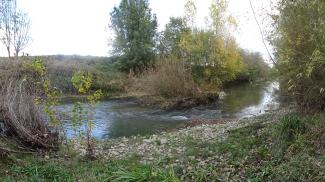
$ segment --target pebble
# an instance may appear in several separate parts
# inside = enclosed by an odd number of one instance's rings
[[[153,162],[159,158],[178,158],[173,162],[182,163],[181,158],[185,156],[186,151],[188,151],[187,146],[187,142],[189,138],[200,141],[221,141],[226,138],[230,130],[246,126],[253,123],[263,121],[266,119],[246,118],[238,120],[234,120],[220,124],[210,125],[205,125],[190,127],[171,132],[164,132],[147,137],[141,136],[134,136],[130,138],[123,137],[115,139],[110,139],[108,142],[110,147],[103,149],[105,147],[98,146],[96,152],[103,155],[107,158],[112,158],[121,159],[133,155],[141,156],[142,162]],[[208,163],[210,161],[218,161],[222,160],[222,156],[217,156],[202,162],[202,164]],[[268,117],[272,117],[265,122],[267,122],[279,116],[279,113],[268,113]],[[87,151],[80,145],[76,145],[83,155]],[[194,156],[189,156],[190,159],[197,160]],[[99,142],[99,144],[105,146],[105,142]],[[208,152],[211,154],[214,152],[210,151]]]

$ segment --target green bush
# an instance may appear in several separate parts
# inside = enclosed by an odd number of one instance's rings
[[[324,111],[325,107],[325,79],[324,75],[325,71],[325,48],[324,44],[325,40],[325,25],[324,21],[325,13],[325,0],[301,0],[297,1],[287,0],[279,0],[277,10],[280,15],[271,16],[274,20],[275,31],[271,34],[273,46],[275,47],[275,55],[278,62],[277,67],[282,77],[282,83],[293,96],[298,106],[298,111],[302,113],[315,113]]]
[[[279,125],[277,129],[278,131],[278,133],[277,133],[280,140],[280,141],[284,142],[288,142],[290,143],[294,141],[297,137],[297,136],[305,133],[307,129],[307,126],[305,122],[296,115],[292,114],[288,114],[281,119]]]

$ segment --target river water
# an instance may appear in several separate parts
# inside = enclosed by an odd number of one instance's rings
[[[138,105],[135,101],[103,101],[96,105],[93,117],[94,121],[93,136],[99,139],[114,138],[124,136],[141,135],[150,134],[174,128],[185,122],[188,122],[193,119],[211,119],[234,118],[250,117],[262,114],[268,111],[277,109],[279,105],[277,93],[278,93],[278,86],[277,82],[268,82],[270,83],[256,84],[245,84],[225,89],[226,96],[221,100],[216,103],[209,106],[202,106],[184,110],[172,111],[163,111]],[[68,137],[73,135],[70,122],[71,117],[69,115],[71,112],[73,104],[68,102],[59,106],[58,110],[65,113],[63,119],[66,125]]]

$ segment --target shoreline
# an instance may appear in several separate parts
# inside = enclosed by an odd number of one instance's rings
[[[290,109],[286,108],[281,109],[276,111],[272,111],[258,116],[247,117],[239,119],[211,120],[197,119],[174,129],[153,134],[147,135],[139,135],[127,137],[121,137],[101,140],[97,140],[97,146],[95,150],[96,156],[101,158],[103,157],[107,159],[123,159],[134,155],[140,157],[142,162],[151,162],[155,156],[164,155],[164,157],[170,157],[181,156],[185,149],[183,148],[185,144],[184,142],[189,138],[202,141],[203,142],[214,140],[221,141],[225,139],[230,131],[258,123],[260,124],[273,123],[286,114],[290,112]],[[74,143],[76,152],[78,150],[83,157],[86,153],[86,148],[77,143]]]

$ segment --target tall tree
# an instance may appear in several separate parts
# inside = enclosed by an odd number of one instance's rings
[[[203,85],[207,86],[208,89],[215,89],[220,87],[226,82],[233,80],[243,70],[243,62],[239,52],[238,46],[234,38],[229,33],[225,33],[227,29],[228,22],[235,21],[227,13],[227,0],[214,0],[210,7],[210,22],[207,29],[199,29],[195,27],[191,17],[195,17],[195,5],[193,0],[188,0],[185,6],[186,13],[185,14],[185,19],[188,24],[191,24],[191,31],[186,32],[181,34],[178,46],[182,56],[187,66],[191,67],[192,73],[196,82]],[[193,12],[188,10],[193,9]]]
[[[159,49],[160,54],[164,56],[173,55],[178,57],[182,56],[180,54],[180,49],[179,45],[181,38],[182,34],[186,33],[192,30],[187,26],[185,21],[183,18],[179,17],[171,17],[169,22],[170,23],[166,24],[165,29],[161,34],[159,41],[160,46]]]
[[[115,39],[113,43],[114,53],[117,55],[122,57],[122,65],[121,69],[125,71],[129,71],[130,69],[134,71],[142,70],[142,69],[151,64],[154,54],[154,49],[155,43],[154,38],[156,34],[157,24],[156,16],[152,14],[150,9],[148,0],[122,0],[119,6],[114,8],[112,12],[110,13],[111,17],[111,26],[114,31],[116,35]]]
[[[187,0],[184,7],[185,11],[185,13],[184,18],[188,26],[191,26],[189,27],[193,28],[195,27],[197,12],[197,10],[194,0]]]

